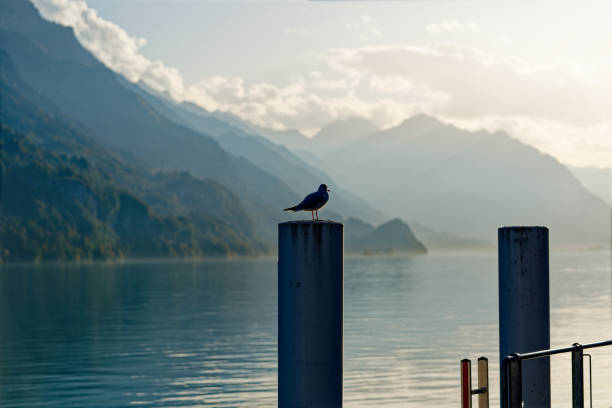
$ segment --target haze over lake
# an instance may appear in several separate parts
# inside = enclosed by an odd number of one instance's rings
[[[258,261],[102,264],[84,265],[17,265],[0,267],[0,407],[110,407],[134,405],[152,406],[271,407],[276,405],[276,323],[277,309],[276,262],[270,259]],[[459,359],[489,356],[492,405],[498,404],[497,259],[494,254],[480,255],[432,255],[424,257],[393,257],[347,258],[345,265],[344,401],[346,407],[396,407],[459,406]],[[609,339],[612,332],[612,313],[610,253],[601,252],[562,254],[551,253],[551,347]],[[609,406],[612,402],[612,349],[593,350],[593,378],[594,406]],[[569,356],[552,358],[552,400],[555,407],[571,406]]]

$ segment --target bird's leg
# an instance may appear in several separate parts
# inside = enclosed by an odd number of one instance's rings
[[[316,212],[316,220],[319,221],[318,213],[318,209]]]
[[[311,211],[312,221],[314,221],[314,213],[315,212]]]

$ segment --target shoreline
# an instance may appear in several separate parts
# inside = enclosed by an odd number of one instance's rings
[[[212,262],[242,262],[275,261],[279,258],[277,253],[257,256],[200,257],[158,258],[132,258],[100,260],[40,261],[25,261],[0,263],[0,270],[8,268],[60,266],[70,267],[91,266],[99,266],[151,264],[194,264]],[[426,253],[404,253],[400,252],[387,254],[376,254],[348,253],[344,254],[345,259],[361,259],[404,258],[438,257],[455,256],[469,257],[474,256],[497,256],[497,249],[487,250],[466,250],[430,251]],[[551,247],[551,256],[570,254],[606,254],[611,252],[608,248]]]

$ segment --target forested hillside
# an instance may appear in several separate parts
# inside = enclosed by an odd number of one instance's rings
[[[38,147],[23,135],[2,126],[1,139],[2,159],[0,165],[2,188],[0,220],[1,261],[113,259],[126,257],[207,256],[226,256],[234,254],[256,254],[262,249],[222,224],[204,216],[162,216],[154,214],[147,205],[132,194],[109,183],[86,159],[54,154]]]

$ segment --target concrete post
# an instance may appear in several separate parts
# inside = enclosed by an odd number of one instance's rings
[[[329,221],[299,221],[279,223],[278,300],[278,408],[331,408],[342,407],[343,366],[343,224]]]
[[[498,229],[499,271],[499,320],[500,366],[504,357],[514,353],[521,353],[550,349],[549,261],[548,229],[544,227],[504,227]],[[541,407],[550,408],[550,359],[546,357],[522,362],[522,396],[526,407],[540,408]]]

